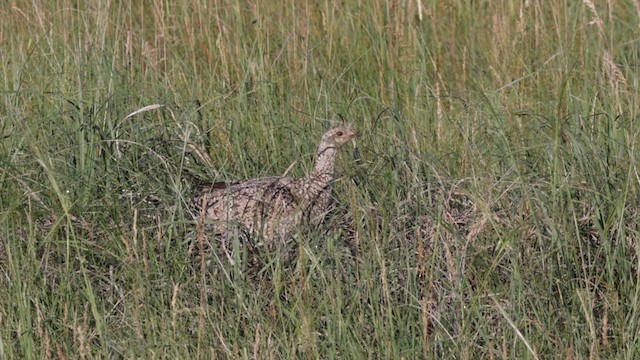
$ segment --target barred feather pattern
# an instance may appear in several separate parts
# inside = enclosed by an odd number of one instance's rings
[[[200,192],[193,200],[197,215],[203,213],[206,221],[215,223],[217,232],[222,233],[235,226],[243,228],[253,236],[257,235],[270,244],[283,238],[296,227],[302,224],[318,224],[324,217],[330,206],[335,165],[338,149],[350,140],[359,135],[357,131],[345,126],[330,128],[323,136],[318,147],[312,173],[301,179],[277,176],[215,183],[202,186]]]

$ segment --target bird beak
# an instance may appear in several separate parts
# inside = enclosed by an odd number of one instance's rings
[[[354,147],[354,149],[357,145],[356,146],[356,141],[355,139],[360,136],[360,133],[356,131],[354,131],[354,132],[350,137],[350,141],[351,139]]]

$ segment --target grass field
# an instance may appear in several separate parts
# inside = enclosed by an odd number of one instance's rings
[[[637,1],[466,1],[462,0],[310,1],[34,1],[16,0],[0,5],[0,289],[0,359],[155,358],[245,358],[254,359],[333,358],[580,359],[640,359],[640,226],[639,157],[640,5]],[[322,228],[297,233],[286,252],[265,253],[258,269],[241,260],[233,267],[200,239],[188,208],[189,189],[196,179],[221,180],[283,174],[291,165],[290,175],[301,176],[311,169],[316,143],[325,129],[342,118],[361,132],[356,153],[349,145],[340,153],[335,191],[338,209]],[[210,263],[198,261],[206,249]]]

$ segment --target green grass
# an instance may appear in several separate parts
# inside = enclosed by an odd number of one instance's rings
[[[585,2],[440,1],[328,2],[160,1],[146,2],[18,1],[0,7],[0,273],[0,358],[458,358],[462,359],[639,358],[640,350],[639,234],[638,69],[640,9],[634,1]],[[214,255],[208,267],[198,261],[198,230],[186,208],[190,187],[196,178],[219,180],[281,174],[294,163],[290,175],[299,176],[310,170],[318,137],[340,115],[361,132],[356,159],[349,147],[340,153],[336,191],[339,212],[325,228],[296,235],[286,252],[264,252],[258,270]],[[154,103],[163,107],[126,116]],[[338,225],[351,218],[351,235]]]

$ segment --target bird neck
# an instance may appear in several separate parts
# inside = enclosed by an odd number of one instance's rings
[[[337,151],[335,145],[323,141],[319,146],[314,165],[313,170],[307,177],[302,180],[304,191],[303,195],[306,202],[306,206],[313,207],[319,206],[320,209],[323,209],[329,205],[333,179],[334,175],[334,168]]]
[[[337,153],[337,149],[334,145],[324,141],[319,144],[314,165],[313,170],[310,177],[323,180],[327,182],[331,181],[333,179],[335,163]]]

